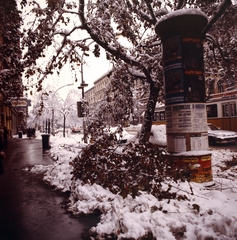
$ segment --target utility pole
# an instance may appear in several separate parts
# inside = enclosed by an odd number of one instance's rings
[[[83,118],[83,139],[86,144],[87,142],[86,126],[85,119],[87,111],[86,102],[84,100],[85,95],[84,92],[84,88],[88,86],[89,85],[85,83],[83,73],[83,63],[84,51],[82,55],[81,68],[81,85],[77,88],[82,90],[82,108],[83,114],[82,112]]]

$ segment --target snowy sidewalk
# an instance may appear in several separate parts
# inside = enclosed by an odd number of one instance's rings
[[[67,200],[68,194],[52,190],[50,186],[43,182],[43,174],[35,174],[26,170],[36,164],[48,165],[53,163],[49,156],[42,153],[42,143],[40,140],[23,138],[21,139],[10,139],[6,153],[6,157],[3,162],[5,173],[0,176],[0,240],[24,240],[28,239],[33,240],[39,239],[50,240],[81,239],[81,235],[84,230],[96,225],[97,220],[96,217],[73,217],[67,213],[63,207],[65,201]]]

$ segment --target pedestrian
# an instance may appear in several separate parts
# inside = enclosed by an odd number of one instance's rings
[[[8,140],[8,134],[9,132],[6,126],[5,125],[3,129],[4,131],[4,147],[6,147]]]
[[[35,137],[35,128],[32,128],[32,136]]]
[[[27,137],[31,138],[32,136],[32,129],[29,127],[27,130]]]

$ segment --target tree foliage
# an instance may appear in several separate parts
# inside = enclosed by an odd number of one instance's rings
[[[0,30],[0,76],[0,92],[2,96],[4,101],[8,101],[12,97],[17,97],[22,96],[23,92],[23,88],[21,76],[22,76],[23,67],[21,63],[21,58],[20,39],[21,35],[19,30],[20,30],[21,19],[17,8],[15,0],[11,0],[7,1],[1,0],[0,3],[0,19],[1,23]]]
[[[44,77],[56,70],[59,74],[65,63],[69,61],[72,71],[75,71],[75,77],[78,72],[80,64],[84,61],[82,55],[87,55],[93,52],[96,58],[100,56],[100,47],[106,50],[108,59],[117,64],[125,67],[127,71],[117,69],[117,74],[122,76],[117,81],[123,82],[125,78],[132,82],[135,77],[141,79],[148,84],[150,93],[148,99],[140,141],[144,142],[148,141],[156,102],[160,94],[163,90],[162,61],[162,55],[160,38],[156,34],[154,29],[156,24],[160,18],[169,12],[184,8],[198,8],[204,11],[210,19],[217,12],[222,1],[216,0],[177,0],[173,1],[167,0],[163,1],[141,0],[118,0],[114,1],[104,0],[87,1],[81,0],[75,3],[68,0],[55,1],[53,0],[48,0],[44,8],[35,1],[31,1],[23,0],[22,5],[29,3],[36,18],[25,33],[22,43],[26,50],[23,59],[26,66],[28,66],[26,73],[27,77],[35,76],[36,73],[41,75],[38,85],[38,89],[41,90],[41,84]],[[217,61],[220,67],[224,68],[224,74],[229,76],[234,70],[236,65],[234,61],[236,52],[235,37],[236,28],[231,19],[234,15],[236,19],[236,6],[230,6],[231,0],[223,0],[228,8],[224,15],[220,15],[218,19],[214,19],[210,33],[214,37],[208,36],[209,43],[206,55],[207,69],[213,70],[212,72],[216,72],[214,61]],[[44,58],[46,54],[51,49],[52,55],[45,68],[39,67],[37,64],[39,58]],[[213,77],[210,70],[208,72],[208,78]],[[91,45],[91,38],[96,43]],[[122,74],[127,74],[123,78]]]
[[[237,63],[236,58],[237,60],[237,38],[236,40],[237,28],[235,23],[237,20],[237,6],[235,5],[227,8],[223,14],[213,26],[207,34],[206,38],[205,53],[205,75],[209,92],[212,93],[214,88],[215,80],[219,78],[219,84],[223,85],[227,85],[227,90],[233,90],[236,83],[237,71],[236,67]],[[209,9],[208,3],[205,7],[209,15],[212,13]],[[214,5],[212,9],[215,13],[217,11],[218,5]]]
[[[94,184],[98,184],[108,189],[115,194],[120,194],[125,198],[129,194],[134,197],[138,195],[140,191],[145,191],[155,196],[159,199],[174,199],[181,196],[172,191],[170,184],[173,181],[180,181],[189,180],[190,172],[184,170],[174,166],[174,164],[159,150],[158,146],[144,145],[136,144],[132,142],[122,148],[122,154],[118,144],[122,138],[122,128],[118,127],[115,132],[111,132],[110,129],[104,127],[102,122],[94,122],[90,127],[99,134],[93,139],[93,143],[87,146],[83,149],[81,154],[76,157],[72,162],[73,169],[73,175],[75,179],[80,179],[85,183]]]

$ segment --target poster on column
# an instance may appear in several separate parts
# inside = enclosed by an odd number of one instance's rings
[[[184,135],[175,136],[169,135],[167,135],[167,150],[170,152],[181,152],[186,151],[186,139]]]
[[[176,36],[166,39],[163,43],[163,57],[164,67],[164,71],[168,70],[170,65],[176,64],[180,63],[181,66],[182,60],[182,51],[181,47],[182,47],[181,37],[180,36]]]
[[[185,102],[184,101],[184,83],[183,78],[184,80],[183,73],[183,69],[182,68],[176,69],[170,70],[165,72],[165,80],[166,78],[165,85],[165,101],[166,105]]]
[[[167,148],[168,152],[185,152],[186,150],[186,139],[184,135],[180,135],[176,136],[172,135],[167,135]]]
[[[185,82],[184,91],[184,101],[187,102],[204,102],[205,100],[205,82],[203,72],[202,70],[185,70],[184,73]]]
[[[170,106],[166,107],[166,127],[167,133],[179,133],[200,132],[206,132],[207,130],[207,126],[206,107],[204,103],[189,103],[185,104],[179,104],[172,106]]]
[[[186,69],[196,69],[203,70],[204,67],[203,62],[203,46],[200,38],[192,37],[182,37],[182,48],[183,64],[183,68]]]
[[[201,133],[197,134],[191,134],[190,137],[191,151],[202,150],[208,150],[209,146],[208,145],[208,134],[206,133]]]
[[[192,128],[193,132],[207,132],[207,119],[206,104],[204,103],[193,103],[192,106]]]
[[[201,39],[196,37],[182,37],[182,55],[183,59],[184,79],[184,102],[204,102],[205,100],[205,83],[203,71],[204,67],[203,62],[203,47]]]
[[[182,62],[182,45],[181,38],[180,36],[176,36],[165,40],[163,44],[163,58],[164,64],[165,86],[165,97],[166,105],[175,103],[179,103],[184,101],[184,81]]]
[[[174,136],[174,152],[181,152],[186,151],[186,140],[185,136]]]
[[[187,132],[191,132],[192,130],[192,119],[191,104],[178,104],[170,107],[166,107],[166,127],[167,133],[177,133],[181,132],[182,133]]]

